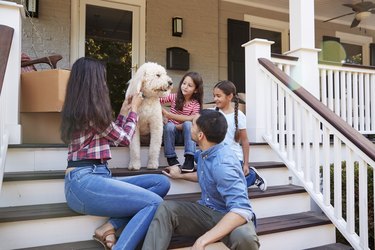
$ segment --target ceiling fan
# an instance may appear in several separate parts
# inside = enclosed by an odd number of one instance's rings
[[[365,1],[361,0],[363,1],[355,4],[344,4],[342,5],[351,8],[353,12],[352,12],[335,17],[324,21],[322,22],[327,22],[336,19],[346,16],[350,15],[355,14],[355,15],[350,27],[353,28],[353,27],[357,27],[362,20],[366,18],[372,14],[375,14],[375,3],[369,1]]]

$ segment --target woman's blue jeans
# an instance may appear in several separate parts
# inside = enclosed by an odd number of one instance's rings
[[[175,143],[182,144],[183,142],[184,146],[184,155],[194,155],[194,154],[196,150],[196,144],[191,138],[191,128],[192,124],[191,121],[186,121],[184,122],[183,123],[183,128],[184,129],[180,130],[177,129],[175,124],[171,122],[168,122],[168,123],[164,125],[163,135],[164,145],[164,153],[167,158],[177,157],[175,150]]]
[[[144,238],[159,204],[162,202],[170,187],[169,179],[165,176],[156,174],[151,174],[125,177],[113,178],[106,164],[101,165],[93,165],[85,167],[77,167],[65,175],[65,194],[67,202],[70,208],[79,213],[100,216],[110,217],[109,222],[117,229],[125,227],[120,236],[113,249],[135,249],[140,241]]]

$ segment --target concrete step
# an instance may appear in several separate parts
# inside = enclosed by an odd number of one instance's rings
[[[42,204],[65,202],[64,189],[64,170],[50,170],[48,171],[29,171],[7,172],[4,175],[2,190],[0,194],[0,207]],[[283,163],[275,162],[264,162],[260,163],[255,162],[249,164],[255,166],[262,176],[267,180],[268,186],[274,186],[287,185],[289,182],[289,172]],[[198,184],[180,180],[171,180],[171,188],[168,194],[173,194],[194,192],[198,192],[200,188]],[[157,170],[148,170],[144,168],[139,171],[130,171],[125,168],[112,168],[113,176],[128,176],[138,174],[161,173],[163,167],[161,167]]]
[[[0,208],[0,238],[3,250],[31,247],[35,247],[90,240],[94,229],[103,223],[106,218],[78,214],[69,209],[65,203],[54,204],[7,208]],[[335,230],[328,219],[320,213],[314,212],[303,212],[291,214],[257,219],[257,232],[261,241],[262,249],[290,249],[297,244],[298,248],[293,249],[302,249],[310,247],[315,247],[324,244],[334,243],[334,234]],[[175,247],[183,247],[190,246],[194,239],[190,238],[175,243]],[[167,199],[184,199],[184,194],[167,197]],[[194,199],[194,194],[185,199]]]

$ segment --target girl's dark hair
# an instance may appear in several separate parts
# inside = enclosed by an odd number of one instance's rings
[[[217,83],[214,87],[214,89],[217,88],[223,91],[224,94],[227,95],[233,94],[233,97],[232,102],[233,100],[235,104],[234,109],[234,117],[235,125],[236,131],[235,129],[235,134],[234,138],[237,143],[239,140],[238,118],[238,117],[239,97],[238,97],[235,85],[231,81],[225,80],[226,81],[221,81]],[[217,110],[219,109],[217,108],[216,108]]]
[[[181,86],[187,76],[188,76],[192,79],[194,83],[196,88],[195,91],[192,96],[192,99],[197,100],[200,105],[200,106],[202,110],[203,102],[203,82],[202,78],[200,74],[196,72],[187,72],[182,78],[179,84],[176,101],[176,107],[175,105],[176,110],[180,110],[180,112],[183,108],[184,102],[185,100],[183,94],[181,90]]]
[[[204,134],[209,142],[219,143],[223,141],[227,132],[227,127],[228,127],[226,119],[223,114],[214,110],[210,109],[203,109],[200,111],[200,115],[196,121],[196,123],[199,128]]]
[[[95,59],[82,57],[73,64],[66,90],[65,100],[62,111],[61,138],[65,143],[70,143],[73,132],[83,131],[91,127],[100,130],[104,130],[109,126],[113,119],[108,87],[106,83],[106,70],[104,65],[99,61]]]

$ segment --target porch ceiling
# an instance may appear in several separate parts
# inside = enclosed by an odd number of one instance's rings
[[[363,1],[361,0],[315,0],[315,13],[316,19],[321,20],[325,20],[341,15],[352,12],[350,8],[343,6],[343,4],[353,4]],[[287,13],[289,12],[289,0],[223,0],[225,1],[243,3],[247,4],[251,6],[270,9],[275,11]],[[375,30],[375,14],[374,14],[362,21],[359,27]],[[348,15],[350,16],[343,17],[330,21],[330,22],[342,24],[350,26],[351,23],[355,15]],[[371,1],[375,3],[375,0],[364,0],[367,1]]]

